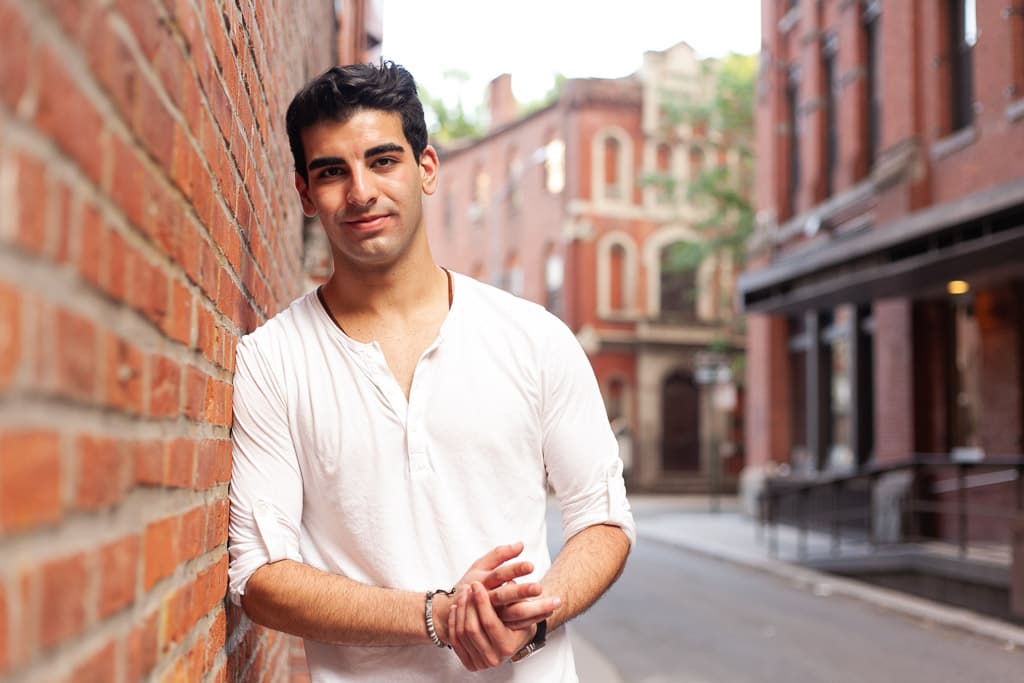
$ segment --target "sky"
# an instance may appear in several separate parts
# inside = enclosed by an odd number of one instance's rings
[[[407,67],[424,89],[452,104],[458,100],[460,87],[454,81],[443,78],[446,71],[455,69],[468,73],[469,81],[461,87],[464,104],[472,111],[482,100],[486,83],[503,72],[512,73],[513,92],[520,103],[540,99],[552,87],[556,72],[571,77],[615,78],[631,74],[641,66],[644,51],[663,50],[685,40],[703,57],[720,57],[732,52],[755,54],[760,48],[760,0],[629,0],[620,3],[603,0],[520,0],[510,3],[481,0],[382,0],[384,37],[381,56]]]

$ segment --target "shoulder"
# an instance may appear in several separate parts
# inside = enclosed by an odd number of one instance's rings
[[[497,328],[509,332],[519,330],[535,336],[539,333],[549,333],[566,326],[561,320],[539,304],[519,297],[499,288],[479,281],[470,277],[456,274],[456,286],[462,289],[468,315],[477,320],[485,320]]]
[[[291,303],[253,331],[243,336],[238,345],[237,355],[271,356],[300,342],[303,336],[315,322],[315,312],[314,305],[318,305],[315,288],[296,298]]]

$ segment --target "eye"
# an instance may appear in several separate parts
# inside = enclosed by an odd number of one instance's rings
[[[332,178],[341,177],[343,174],[343,169],[340,167],[329,167],[324,169],[319,175],[320,178]]]
[[[374,167],[387,167],[392,166],[398,163],[397,160],[391,157],[383,157],[374,161]]]

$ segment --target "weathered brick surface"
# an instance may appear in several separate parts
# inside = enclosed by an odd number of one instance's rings
[[[304,286],[300,207],[291,194],[291,162],[282,117],[290,97],[305,80],[334,63],[338,45],[332,3],[319,0],[267,3],[260,0],[118,0],[107,2],[0,0],[0,558],[0,679],[98,681],[218,681],[287,679],[288,655],[282,639],[229,614],[225,609],[232,374],[236,341],[297,296]]]

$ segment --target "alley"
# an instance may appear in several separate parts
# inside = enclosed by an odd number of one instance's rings
[[[621,579],[603,599],[575,623],[576,632],[612,661],[626,683],[802,683],[905,682],[1021,681],[1024,670],[1024,653],[981,638],[911,620],[841,596],[819,595],[783,580],[641,538]],[[557,516],[551,515],[553,537],[557,539]],[[645,515],[639,511],[637,520],[642,529]]]

